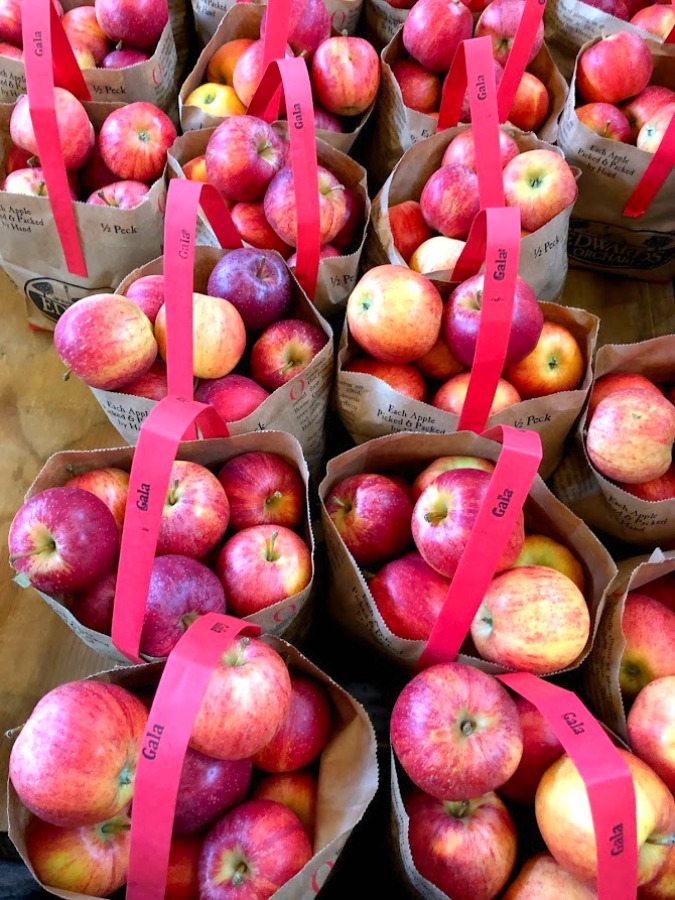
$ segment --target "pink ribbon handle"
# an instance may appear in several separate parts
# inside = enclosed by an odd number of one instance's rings
[[[260,628],[240,619],[209,612],[195,621],[181,638],[168,658],[150,710],[146,732],[137,764],[131,822],[130,847],[126,900],[164,900],[175,812],[182,769],[194,722],[212,674],[227,647],[242,633],[254,636],[260,635]]]
[[[248,108],[248,114],[271,122],[269,103],[279,85],[283,86],[287,112],[291,163],[296,203],[297,227],[297,260],[295,272],[296,277],[312,302],[315,296],[320,258],[320,219],[317,154],[312,93],[306,64],[302,58],[272,60]]]
[[[641,178],[628,201],[623,211],[624,217],[639,218],[645,214],[675,165],[675,114],[671,119],[660,143]]]
[[[546,0],[525,0],[524,12],[515,35],[513,43],[507,59],[497,92],[499,113],[499,122],[506,122],[512,107],[518,87],[527,67],[530,53],[532,49],[538,29],[542,21],[546,5]]]
[[[291,11],[291,0],[268,0],[265,15],[265,34],[263,40],[263,64],[262,71],[266,72],[272,60],[284,60],[290,31]],[[267,113],[269,117],[260,116],[270,122],[278,118],[281,98],[281,87],[277,86],[268,104]]]
[[[452,580],[442,609],[417,664],[419,670],[441,662],[453,661],[459,652],[496,570],[497,565],[527,498],[542,457],[541,441],[538,433],[500,425],[484,433],[485,437],[503,441],[503,446],[485,496]]]
[[[142,662],[139,651],[146,604],[164,504],[170,482],[171,471],[181,440],[197,419],[204,438],[229,436],[228,428],[212,407],[195,401],[170,395],[157,403],[143,423],[134,453],[122,534],[112,624],[112,642],[117,649],[134,663]]]
[[[484,281],[477,341],[468,387],[457,430],[482,432],[487,422],[504,365],[511,332],[514,302],[517,281],[520,244],[520,208],[503,208],[481,210],[473,223],[470,238],[485,247]]]
[[[68,90],[80,100],[91,100],[90,94],[74,56],[55,8],[50,0],[22,0],[22,31],[26,80],[30,114],[37,142],[40,164],[44,171],[48,190],[48,195],[68,272],[85,279],[88,275],[87,268],[78,230],[59,136],[55,106],[54,89],[56,85]]]
[[[596,840],[598,867],[597,889],[600,900],[633,900],[637,895],[637,878],[638,864],[635,790],[630,769],[605,732],[585,706],[574,693],[542,680],[529,673],[516,673],[498,676],[502,683],[532,703],[544,717],[576,767],[585,784],[590,804]]]
[[[188,399],[193,398],[193,305],[195,249],[198,212],[200,205],[222,249],[242,248],[242,241],[223,198],[213,185],[182,179],[172,179],[169,184],[164,225],[164,242],[163,269],[166,285],[170,287],[165,292],[168,393]]]
[[[438,131],[453,127],[459,122],[465,91],[468,87],[471,116],[471,124],[476,150],[476,164],[481,208],[505,206],[499,134],[499,121],[491,37],[486,36],[462,41],[455,53],[452,64],[444,83],[438,122]]]

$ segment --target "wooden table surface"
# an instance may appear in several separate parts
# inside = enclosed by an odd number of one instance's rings
[[[11,581],[12,572],[7,559],[7,531],[27,489],[49,455],[61,449],[84,449],[121,446],[122,442],[87,387],[75,378],[62,382],[64,367],[53,350],[51,334],[30,331],[26,324],[24,302],[0,269],[0,523],[0,831],[6,830],[5,787],[10,741],[2,736],[6,730],[23,722],[39,698],[56,685],[109,667],[105,660],[76,640],[64,623],[29,589],[24,591]],[[599,343],[636,341],[675,331],[675,308],[672,286],[632,282],[571,270],[562,302],[587,309],[603,317]]]

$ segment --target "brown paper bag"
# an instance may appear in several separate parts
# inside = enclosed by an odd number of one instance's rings
[[[214,35],[224,15],[239,2],[246,2],[246,0],[192,0],[192,6],[197,35],[202,44],[206,45]],[[363,0],[323,0],[331,18],[332,28],[341,33],[356,34]]]
[[[411,146],[396,165],[373,202],[364,255],[367,268],[389,263],[407,265],[395,248],[388,218],[389,207],[407,200],[419,200],[424,185],[433,172],[438,169],[445,150],[452,139],[470,126],[460,125],[436,134],[424,141]],[[567,234],[572,207],[569,207],[537,231],[525,236],[521,242],[519,275],[529,283],[540,300],[556,301],[562,292],[567,270]],[[546,149],[560,151],[531,134],[527,134],[502,126],[502,130],[512,135],[521,150]],[[445,296],[451,283],[451,272],[434,272],[428,275]]]
[[[593,649],[585,667],[585,684],[595,712],[609,728],[627,740],[626,709],[620,687],[620,665],[626,642],[621,626],[626,597],[629,592],[640,592],[641,588],[660,577],[675,572],[675,553],[656,550],[649,556],[636,557],[620,563],[617,576],[610,588]]]
[[[560,121],[558,143],[570,165],[578,166],[583,174],[569,229],[568,254],[572,265],[618,274],[626,277],[657,281],[671,280],[675,275],[675,215],[675,173],[671,170],[645,214],[636,218],[624,215],[624,208],[633,194],[654,156],[634,146],[599,137],[579,121],[575,111],[575,76]],[[650,43],[654,65],[653,84],[675,85],[675,55],[672,50]]]
[[[600,474],[591,463],[585,451],[586,412],[580,421],[576,436],[577,447],[555,474],[553,488],[558,497],[594,528],[599,529],[627,543],[650,547],[667,544],[675,539],[675,499],[659,501],[644,501],[628,493]],[[657,382],[675,381],[675,336],[664,336],[634,344],[603,346],[597,353],[594,367],[596,379],[611,372],[635,372]]]
[[[404,23],[410,11],[409,9],[401,9],[391,6],[387,0],[365,0],[364,20],[365,24],[365,34],[367,38],[376,48],[381,50],[390,43]]]
[[[323,886],[355,826],[361,821],[377,790],[378,784],[378,770],[375,733],[367,713],[360,703],[291,645],[275,637],[265,636],[260,638],[282,655],[291,667],[318,681],[328,693],[333,707],[334,722],[332,735],[320,758],[318,781],[317,811],[312,859],[297,875],[272,895],[277,900],[312,900]],[[161,662],[124,669],[112,669],[93,676],[93,680],[120,685],[128,690],[148,692],[156,687],[163,669]],[[38,881],[29,859],[26,844],[26,829],[30,820],[30,814],[20,801],[13,786],[8,783],[9,836],[32,875]],[[68,892],[41,885],[50,894],[72,900],[91,900],[90,895]]]
[[[282,431],[293,435],[300,443],[308,464],[313,473],[317,473],[324,451],[325,435],[324,424],[333,370],[333,338],[331,329],[292,277],[293,305],[292,316],[319,325],[329,339],[326,344],[302,373],[274,392],[252,413],[244,419],[228,424],[231,433],[238,435],[253,431],[263,432]],[[132,445],[136,445],[141,425],[157,401],[113,391],[107,391],[91,388],[93,393],[111,422],[123,439]],[[209,276],[216,263],[229,252],[216,248],[197,246],[195,256],[195,291],[205,293]],[[163,273],[162,259],[158,259],[131,273],[119,286],[118,293],[124,293],[131,284],[141,277]]]
[[[0,250],[3,266],[20,291],[25,294],[29,323],[40,328],[52,330],[61,314],[75,301],[91,294],[112,291],[127,273],[161,253],[166,185],[163,176],[152,186],[148,195],[138,207],[128,210],[76,202],[73,206],[88,273],[86,278],[71,274],[66,265],[49,198],[37,197],[0,192]],[[9,120],[13,106],[0,104],[0,134],[2,141],[0,180],[5,176],[4,162],[9,145]],[[96,131],[100,128],[107,116],[122,104],[84,103]]]
[[[337,410],[351,437],[357,444],[384,435],[405,431],[439,434],[449,434],[457,431],[458,417],[426,403],[413,400],[396,391],[383,381],[371,375],[345,371],[344,367],[358,355],[359,349],[350,338],[346,319],[339,348],[335,390]],[[525,400],[489,418],[486,424],[486,429],[498,424],[505,424],[536,431],[540,434],[544,453],[539,473],[544,480],[551,475],[562,457],[564,444],[585,403],[592,379],[591,363],[597,335],[598,319],[584,311],[548,303],[542,303],[545,320],[555,322],[570,330],[578,341],[586,360],[585,378],[577,390],[557,393],[551,396]]]
[[[260,24],[265,8],[257,4],[241,3],[231,8],[225,15],[180,89],[179,98],[180,121],[183,132],[205,128],[213,128],[222,123],[225,118],[210,115],[197,106],[185,105],[185,101],[196,88],[206,80],[206,72],[209,61],[216,51],[224,44],[237,38],[259,39],[260,35]],[[348,153],[371,115],[374,103],[362,115],[351,117],[342,121],[352,129],[343,134],[318,128],[316,132],[319,138],[344,153]]]
[[[229,438],[182,442],[176,458],[191,461],[212,469],[219,469],[230,459],[243,453],[263,450],[281,455],[297,468],[305,484],[307,509],[304,537],[312,553],[313,578],[302,592],[250,616],[246,620],[257,624],[267,633],[282,635],[296,644],[302,641],[310,624],[311,616],[311,597],[314,579],[314,537],[310,526],[309,491],[309,473],[298,442],[287,434],[271,431],[263,435],[256,433],[241,434]],[[64,451],[50,456],[26,495],[26,500],[46,489],[62,485],[73,476],[95,469],[111,466],[130,471],[134,450],[130,447],[106,450],[88,451]],[[72,604],[67,596],[59,595],[52,596],[38,590],[40,596],[87,646],[118,664],[129,665],[129,661],[113,644],[109,635],[105,635],[84,626],[77,620],[70,610]],[[20,574],[14,580],[23,587],[32,587],[27,578]]]
[[[343,478],[364,472],[416,474],[437,458],[446,455],[471,455],[496,460],[501,449],[499,444],[469,432],[450,435],[416,435],[403,433],[379,438],[341,454],[328,463],[326,475],[319,487],[322,519],[330,565],[329,607],[332,615],[350,635],[369,644],[389,659],[412,669],[426,643],[399,638],[388,629],[378,611],[363,574],[355,562],[326,511],[324,503],[334,485]],[[577,668],[589,653],[605,602],[608,587],[617,571],[608,553],[587,527],[553,496],[538,475],[534,482],[524,509],[526,530],[533,533],[542,533],[566,545],[582,564],[586,578],[586,595],[592,622],[589,640],[583,653],[566,671]],[[508,670],[479,659],[469,637],[458,660],[467,662],[493,674]]]
[[[378,185],[386,179],[405,151],[414,144],[437,133],[437,118],[411,109],[405,106],[400,88],[391,67],[395,61],[408,58],[402,43],[402,26],[381,53],[382,65],[381,84],[375,111],[377,140],[369,146],[369,169],[373,174]],[[537,134],[541,140],[554,143],[557,137],[557,123],[564,106],[567,95],[567,85],[554,63],[546,47],[542,48],[527,69],[544,83],[549,94],[549,115]],[[386,0],[377,0],[387,6]],[[394,13],[403,11],[390,8]]]
[[[371,208],[367,187],[367,176],[364,168],[340,151],[317,139],[317,156],[319,164],[333,172],[343,184],[355,190],[363,199],[365,206],[364,231],[357,249],[349,255],[322,259],[320,262],[316,295],[313,299],[320,313],[329,316],[343,308],[357,280],[361,255],[364,246]],[[192,159],[203,154],[214,129],[204,129],[190,132],[178,138],[169,152],[168,165],[170,177],[184,177],[182,166]],[[212,230],[200,214],[197,236],[198,243],[214,247],[216,241]],[[286,140],[289,128],[286,122],[274,123],[274,129]]]

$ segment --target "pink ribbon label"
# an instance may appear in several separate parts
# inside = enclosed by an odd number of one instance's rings
[[[518,87],[527,67],[531,51],[534,44],[538,29],[543,19],[547,0],[526,0],[523,15],[521,19],[508,56],[497,93],[498,97],[499,117],[500,122],[506,122],[510,113]]]
[[[632,218],[639,218],[646,213],[675,165],[675,114],[669,122],[660,144],[653,155],[646,169],[623,210],[623,215]]]

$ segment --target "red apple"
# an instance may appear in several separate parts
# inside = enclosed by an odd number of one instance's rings
[[[327,342],[327,338],[320,326],[298,319],[285,319],[269,326],[258,339],[252,348],[250,360],[250,367],[253,378],[267,389],[273,391],[287,383],[303,372]]]
[[[95,4],[96,16],[100,25],[113,43],[124,42],[135,48],[150,50],[154,49],[168,21],[168,5],[162,0],[96,0]]]
[[[517,842],[515,826],[506,807],[495,793],[489,792],[474,799],[454,801],[436,799],[420,791],[414,791],[406,798],[405,805],[409,820],[408,839],[414,865],[418,872],[448,897],[485,898],[497,896],[508,880],[515,863]]]
[[[638,11],[630,20],[630,23],[636,27],[655,35],[660,38],[665,39],[669,34],[675,25],[675,13],[669,4],[656,4]]]
[[[235,65],[233,73],[233,86],[236,93],[245,107],[248,107],[253,99],[262,79],[263,73],[264,41],[257,40],[241,54]],[[293,58],[294,54],[290,47],[286,46],[285,51],[285,58]],[[280,109],[284,109],[283,102]]]
[[[129,474],[123,470],[115,467],[106,467],[99,469],[93,469],[71,478],[64,484],[68,488],[80,488],[93,494],[103,501],[113,515],[119,530],[121,532],[124,519],[129,483]]]
[[[398,696],[391,715],[390,730],[392,748],[409,778],[421,790],[440,800],[462,800],[476,798],[499,787],[507,781],[516,769],[522,754],[522,733],[518,713],[513,701],[499,682],[479,669],[456,663],[442,663],[430,667],[415,675]]]
[[[165,167],[167,154],[177,135],[175,127],[168,116],[151,103],[143,102],[133,102],[110,113],[102,125],[99,135],[99,141],[102,159],[109,169],[122,180],[133,180],[151,183],[160,178]]]
[[[174,837],[171,842],[164,900],[199,900],[198,865],[202,842],[201,837]]]
[[[514,699],[518,712],[523,735],[523,752],[521,760],[516,770],[509,780],[500,789],[500,794],[512,801],[525,805],[533,805],[538,784],[544,773],[565,751],[543,716],[535,706],[524,698],[517,696]]]
[[[309,770],[276,774],[267,774],[262,776],[251,793],[250,800],[272,800],[283,804],[293,811],[299,818],[311,841],[313,841],[315,825],[318,790],[317,778]]]
[[[345,133],[345,129],[342,124],[341,120],[336,116],[317,106],[314,106],[314,115],[315,129],[329,131],[336,133]]]
[[[451,582],[429,567],[418,552],[410,552],[386,564],[368,583],[374,602],[388,629],[398,637],[409,640],[428,640],[439,614],[445,603]]]
[[[675,464],[671,464],[668,470],[661,476],[652,480],[637,484],[629,484],[619,482],[618,486],[625,491],[642,500],[654,502],[675,498]]]
[[[140,308],[154,325],[158,313],[164,302],[164,275],[150,275],[139,278],[127,287],[125,296]]]
[[[289,673],[281,656],[261,640],[244,637],[237,639],[227,648],[210,679],[193,726],[190,746],[202,753],[219,759],[232,760],[247,759],[264,747],[276,733],[285,719],[290,705],[291,685]]]
[[[248,331],[261,331],[272,323],[287,316],[292,308],[291,279],[287,267],[281,259],[269,250],[258,250],[251,248],[240,248],[232,251],[217,262],[209,277],[207,288],[208,295],[228,300],[238,311]]]
[[[242,529],[228,540],[218,556],[216,571],[224,587],[229,609],[234,615],[244,618],[298,594],[308,586],[312,577],[312,558],[310,548],[297,534],[284,526],[274,525],[261,525]]]
[[[28,167],[21,169],[16,169],[9,173],[0,186],[0,191],[4,191],[16,194],[22,194],[39,197],[48,197],[48,191],[44,172],[41,167]],[[71,198],[76,201],[77,198],[75,192],[71,189]]]
[[[329,14],[322,0],[297,0],[291,4],[291,12],[289,24],[288,42],[295,55],[310,58],[320,45],[330,37],[331,29],[331,22]],[[265,36],[265,32],[267,16],[265,11],[261,22],[260,31],[261,38]]]
[[[412,499],[415,503],[422,492],[442,474],[447,471],[464,468],[476,469],[490,473],[494,471],[495,465],[488,460],[479,457],[463,456],[444,456],[437,459],[424,469],[415,480],[412,489]]]
[[[333,246],[344,253],[351,252],[360,245],[364,237],[365,221],[365,205],[363,196],[354,188],[345,186],[343,192],[346,208],[346,217],[343,225],[338,233],[331,242]]]
[[[595,380],[590,393],[587,411],[587,422],[591,419],[599,403],[609,395],[625,388],[635,388],[647,390],[662,395],[661,391],[654,383],[644,376],[636,373],[612,372]]]
[[[329,112],[339,116],[354,116],[362,113],[371,106],[377,96],[380,80],[380,61],[376,51],[368,41],[360,37],[336,36],[323,41],[313,55],[310,73],[314,96],[320,105]]]
[[[576,74],[576,86],[580,96],[588,102],[605,102],[615,104],[635,96],[647,87],[653,72],[653,63],[649,47],[643,38],[633,32],[621,31],[605,37],[584,51],[578,59]],[[626,65],[626,60],[630,60],[630,65]]]
[[[577,880],[564,869],[547,853],[540,853],[527,861],[514,881],[503,895],[502,900],[572,900],[597,900],[597,893],[594,887],[588,886]]]
[[[618,107],[608,103],[591,103],[577,107],[576,112],[578,118],[583,124],[600,137],[621,142],[628,143],[630,139],[630,126],[625,115]]]
[[[136,766],[147,721],[147,710],[135,696],[119,686],[95,681],[74,681],[54,688],[40,700],[19,733],[12,747],[9,765],[10,779],[23,805],[46,822],[66,827],[94,825],[119,814],[132,799]]]
[[[637,484],[658,478],[667,472],[672,462],[672,445],[675,438],[675,408],[666,398],[651,391],[635,388],[628,388],[612,393],[599,403],[588,426],[586,441],[587,452],[592,463],[605,477],[622,482]]]
[[[440,106],[441,90],[441,84],[440,77],[429,71],[419,64],[412,60],[395,60],[391,66],[391,70],[400,88],[404,106],[422,113],[437,112]]]
[[[0,39],[4,42],[8,42],[18,47],[23,47],[21,12],[21,0],[3,0],[0,4]]]
[[[660,678],[675,675],[675,612],[654,599],[636,592],[630,592],[626,599],[621,625],[626,644],[621,661],[619,677],[622,694],[628,698],[635,698],[650,682]]]
[[[432,237],[433,233],[425,222],[420,205],[417,201],[410,200],[389,207],[389,224],[394,244],[396,248],[406,263],[410,262],[410,257],[421,244]]]
[[[343,254],[333,246],[329,244],[320,245],[319,260],[330,258],[341,257]],[[288,268],[295,268],[297,265],[297,252],[292,253],[286,261]]]
[[[277,250],[284,258],[288,258],[292,250],[287,244],[283,242],[268,222],[265,216],[262,202],[242,202],[237,204],[230,210],[233,221],[243,241],[248,244],[258,249]]]
[[[100,64],[100,68],[105,69],[121,69],[130,67],[146,61],[151,58],[146,52],[132,48],[118,49],[108,52]]]
[[[652,154],[658,149],[675,112],[675,103],[660,108],[653,115],[642,127],[638,135],[636,143],[638,148]]]
[[[241,805],[227,814],[214,826],[205,839],[199,863],[199,900],[227,900],[237,897],[247,900],[270,897],[305,867],[312,856],[312,848],[306,833],[299,819],[288,807],[271,800],[252,800]]]
[[[125,811],[96,824],[62,827],[43,821],[35,817],[30,819],[26,832],[26,851],[37,878],[49,888],[81,894],[103,897],[112,894],[126,883],[130,846],[130,820]]]
[[[140,376],[117,389],[118,393],[130,395],[158,401],[167,396],[168,392],[167,372],[165,364],[160,360],[156,360],[145,374]]]
[[[492,40],[494,58],[503,66],[507,63],[514,39],[525,10],[525,0],[493,0],[482,13],[476,25],[475,37],[489,35]],[[539,26],[529,54],[527,62],[531,63],[541,49],[544,39],[544,24],[542,20]]]
[[[467,395],[470,378],[470,372],[464,372],[448,380],[438,389],[431,402],[433,406],[456,416],[461,415]],[[494,415],[521,401],[521,397],[517,391],[510,383],[503,379],[499,379],[490,409],[489,415]]]
[[[98,67],[110,49],[110,38],[98,23],[95,9],[91,6],[80,6],[69,10],[63,15],[61,22],[71,45],[78,44],[90,51]]]
[[[523,399],[549,395],[562,391],[569,391],[578,389],[583,380],[585,365],[581,350],[573,334],[566,328],[553,322],[545,321],[538,341],[534,349],[525,357],[517,363],[506,368],[503,375],[515,388]]]
[[[116,571],[110,571],[88,588],[74,596],[70,605],[70,610],[77,620],[86,627],[105,635],[110,635],[116,587],[117,575]]]
[[[177,554],[199,559],[211,550],[223,538],[229,522],[229,503],[224,490],[216,476],[203,466],[190,461],[176,460],[172,466],[168,491],[165,499],[157,544],[157,555]]]
[[[615,0],[583,0],[591,6],[625,21],[628,21],[630,17],[629,4],[633,5],[642,4],[643,0]],[[648,0],[643,1],[648,3]]]
[[[675,612],[675,573],[668,573],[640,587],[640,593],[647,596],[652,597]]]
[[[520,206],[522,226],[530,232],[536,231],[574,203],[577,195],[576,183],[572,171],[564,159],[552,150],[538,149],[521,153],[507,164],[503,171],[506,206]]]
[[[433,72],[445,72],[450,68],[455,52],[462,41],[471,38],[473,29],[472,17],[467,6],[459,0],[419,0],[413,6],[404,23],[402,35],[403,44],[407,52],[425,68]]]
[[[218,379],[201,381],[195,392],[195,399],[200,402],[208,403],[213,406],[224,421],[229,422],[238,421],[252,414],[270,395],[267,391],[250,378],[235,374],[231,374]]]
[[[252,762],[255,767],[267,772],[280,773],[295,771],[309,766],[322,752],[330,737],[332,725],[332,709],[330,700],[324,688],[312,678],[296,673],[291,673],[292,690],[290,708],[286,718],[272,740],[264,748],[254,755]]]
[[[59,140],[66,169],[72,171],[79,169],[85,164],[93,149],[95,141],[94,128],[83,105],[72,93],[57,86],[54,90],[54,98]],[[29,108],[28,96],[24,94],[18,100],[12,111],[9,126],[11,138],[14,144],[33,155],[40,155]]]
[[[675,792],[675,675],[654,679],[639,692],[628,714],[627,723],[628,738],[634,753],[652,767],[665,783],[671,792]]]
[[[359,566],[363,567],[383,562],[399,555],[408,547],[411,538],[410,521],[412,509],[410,501],[403,489],[389,478],[379,474],[363,473],[344,478],[333,486],[325,501],[325,509],[345,544]]]
[[[529,72],[524,72],[519,83],[512,106],[508,115],[508,121],[518,128],[524,131],[537,131],[545,121],[549,110],[549,96],[546,87],[542,81]]]
[[[675,92],[666,87],[658,85],[652,85],[647,87],[635,97],[620,105],[620,109],[627,119],[630,126],[630,142],[635,143],[642,127],[660,107],[675,103]]]
[[[476,174],[464,165],[455,164],[441,167],[429,177],[423,189],[420,198],[420,205],[427,226],[447,237],[465,240],[475,217],[479,210],[478,183]],[[523,159],[523,154],[515,159]]]
[[[97,190],[89,196],[86,202],[90,204],[125,209],[133,209],[141,204],[149,192],[149,187],[145,183],[137,181],[118,181]]]
[[[426,377],[439,381],[444,381],[460,373],[464,367],[451,352],[444,338],[441,336],[432,349],[414,362],[415,367]]]
[[[470,128],[458,134],[448,145],[441,160],[441,166],[460,164],[476,172],[476,155],[475,142],[473,130]],[[520,153],[520,149],[513,138],[506,131],[500,130],[499,135],[500,155],[502,168]]]
[[[298,227],[297,206],[292,168],[288,165],[275,175],[267,188],[263,204],[265,216],[275,231],[283,241],[293,247],[297,247],[298,237]],[[320,215],[320,244],[330,243],[336,236],[345,224],[347,212],[344,194],[344,187],[332,173],[322,166],[318,166],[319,211]]]
[[[384,363],[364,357],[353,361],[345,367],[344,371],[368,374],[383,381],[396,391],[418,402],[424,402],[426,397],[426,385],[422,376],[417,369],[410,365],[400,365]]]
[[[111,569],[118,552],[119,536],[115,518],[103,501],[89,491],[70,487],[55,487],[40,492],[24,503],[12,520],[8,539],[10,562],[16,571],[27,576],[35,589],[52,594],[75,592],[90,586]]]
[[[137,305],[123,296],[111,294],[94,294],[80,300],[68,307],[57,323],[54,334],[54,346],[59,356],[71,371],[92,387],[113,391],[148,371],[157,356],[157,346],[150,321]]]
[[[223,813],[242,802],[249,789],[252,773],[252,763],[250,759],[244,759],[233,761],[219,760],[188,748],[183,765],[179,786],[174,822],[174,834],[180,836],[192,835],[209,827],[221,817]]]
[[[491,479],[490,473],[474,469],[457,469],[442,473],[421,493],[414,507],[412,519],[412,535],[418,550],[427,563],[442,575],[451,578],[454,574],[476,520],[477,515]],[[497,566],[496,572],[509,568],[519,555],[524,539],[523,515],[521,511]]]
[[[117,176],[112,173],[104,162],[101,155],[99,142],[97,137],[92,152],[83,168],[80,169],[78,174],[82,189],[85,194],[90,194],[95,191],[109,185],[118,180]]]
[[[443,305],[439,292],[429,280],[405,267],[396,265],[384,265],[371,268],[359,281],[348,299],[346,315],[351,335],[358,345],[371,356],[383,363],[403,364],[412,362],[430,351],[436,343],[439,337]]]
[[[305,491],[303,481],[296,467],[277,454],[263,451],[255,451],[241,454],[229,460],[219,472],[218,478],[226,493],[230,508],[229,528],[234,531],[259,525],[281,525],[287,528],[295,528],[303,521],[305,514]]]
[[[7,152],[4,163],[5,169],[5,177],[15,171],[28,168],[34,168],[39,164],[39,160],[35,159],[31,154],[19,147],[12,145]]]

